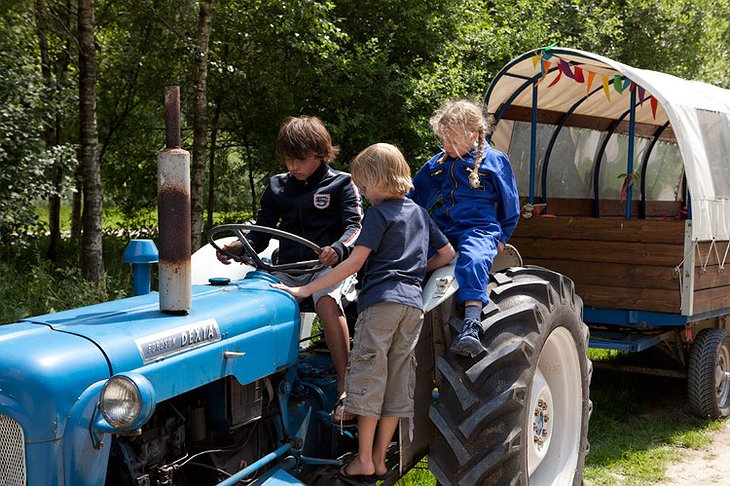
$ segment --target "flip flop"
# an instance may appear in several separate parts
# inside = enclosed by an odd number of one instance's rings
[[[376,474],[371,475],[370,477],[376,481],[383,481],[387,479],[394,474],[395,470],[390,469],[386,471],[386,473],[380,475]]]
[[[344,408],[344,401],[345,395],[342,395],[337,401],[332,411],[329,416],[332,424],[338,427],[345,428],[349,428],[357,426],[357,418],[353,415],[346,412]],[[350,418],[343,418],[349,414]],[[338,409],[340,411],[338,414]]]
[[[354,486],[376,486],[376,479],[374,479],[374,475],[351,475],[346,472],[347,467],[351,463],[347,463],[340,468],[338,475],[339,479],[348,484]]]

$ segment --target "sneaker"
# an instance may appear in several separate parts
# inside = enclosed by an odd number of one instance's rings
[[[463,321],[462,330],[454,339],[450,347],[451,352],[463,356],[474,357],[484,350],[479,338],[481,331],[481,323],[475,319],[468,318]]]

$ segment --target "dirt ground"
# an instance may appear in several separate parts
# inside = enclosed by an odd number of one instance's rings
[[[658,486],[702,486],[715,485],[730,486],[730,421],[726,421],[721,429],[709,433],[713,438],[713,442],[701,450],[685,449],[678,449],[678,454],[682,459],[669,463],[665,476],[672,479],[655,484]]]

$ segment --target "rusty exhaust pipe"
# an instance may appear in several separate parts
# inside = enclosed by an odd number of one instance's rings
[[[179,314],[187,314],[192,305],[191,244],[190,153],[180,148],[180,86],[167,86],[165,93],[166,148],[158,154],[158,218],[159,240],[159,302],[161,311]]]

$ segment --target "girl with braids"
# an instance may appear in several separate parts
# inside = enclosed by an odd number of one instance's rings
[[[430,211],[441,200],[441,205],[433,211],[432,218],[459,253],[455,270],[455,276],[459,285],[457,300],[464,308],[465,316],[461,331],[452,342],[450,350],[456,354],[474,357],[483,350],[480,339],[482,308],[489,302],[487,290],[489,274],[494,258],[513,233],[519,219],[519,204],[517,188],[508,157],[485,142],[486,122],[480,105],[465,99],[445,102],[429,120],[433,130],[443,143],[443,148],[420,169],[414,179],[414,188],[409,195],[418,204]]]

